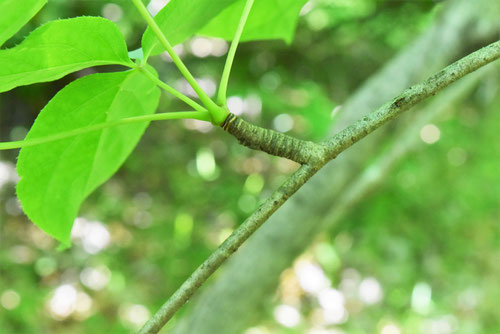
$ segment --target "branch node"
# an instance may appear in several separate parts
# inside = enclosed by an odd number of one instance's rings
[[[306,164],[314,168],[319,168],[327,162],[326,155],[327,148],[325,145],[299,139],[273,130],[260,127],[250,123],[235,115],[230,113],[221,125],[222,129],[234,136],[243,145],[249,148],[262,151],[275,156],[283,157],[303,165]]]

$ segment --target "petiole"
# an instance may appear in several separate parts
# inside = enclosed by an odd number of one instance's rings
[[[182,111],[178,112],[162,113],[157,114],[140,116],[125,118],[108,122],[96,124],[45,137],[26,140],[6,142],[0,143],[0,150],[4,150],[15,149],[32,146],[43,144],[76,136],[113,127],[136,123],[162,120],[183,119],[193,119],[210,122],[211,120],[210,114],[206,111]]]
[[[255,0],[247,0],[246,2],[231,44],[226,60],[224,68],[219,87],[217,98],[217,104],[226,106],[226,97],[229,78],[232,66],[238,45],[253,4]]]
[[[227,116],[228,112],[226,109],[219,106],[213,101],[210,98],[197,82],[180,58],[176,53],[166,37],[154,19],[150,14],[144,5],[141,0],[132,0],[141,15],[145,20],[169,55],[181,73],[196,93],[210,114],[212,119],[212,123],[219,125],[224,121]]]
[[[206,111],[208,110],[187,96],[183,94],[174,88],[162,81],[144,67],[138,67],[142,72],[159,87],[176,97],[198,111]]]

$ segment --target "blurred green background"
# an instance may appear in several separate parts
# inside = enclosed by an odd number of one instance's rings
[[[459,92],[455,102],[417,131],[414,142],[404,150],[411,152],[382,177],[382,182],[353,208],[346,207],[341,223],[322,232],[280,278],[279,286],[266,303],[264,314],[245,334],[287,333],[330,334],[353,333],[432,333],[500,333],[500,172],[500,66],[493,64],[482,76]],[[233,138],[207,124],[194,121],[154,122],[120,171],[85,202],[73,231],[73,248],[58,253],[56,243],[25,218],[15,196],[17,151],[0,151],[0,333],[130,333],[138,329],[198,265],[297,167],[294,163],[240,147]],[[342,104],[362,83],[431,26],[445,5],[437,1],[333,0],[312,0],[302,9],[295,40],[291,46],[279,41],[245,43],[239,48],[229,87],[229,108],[258,124],[307,139],[323,139],[342,112]],[[48,5],[4,47],[16,45],[34,28],[50,20],[85,15],[100,15],[116,22],[126,38],[130,51],[140,46],[140,38],[145,27],[129,1],[74,1],[49,1]],[[37,114],[57,91],[79,76],[116,69],[103,67],[85,70],[55,82],[22,87],[0,95],[0,141],[23,139]],[[213,93],[222,68],[228,43],[198,36],[175,48],[204,87]],[[152,61],[166,82],[190,93],[167,56],[157,57]],[[388,131],[379,158],[365,161],[369,172],[397,142],[399,127]],[[183,110],[182,104],[163,94],[159,111]],[[500,37],[498,30],[487,39],[462,47],[469,52]],[[153,0],[148,7],[154,13],[166,2]],[[183,307],[171,326],[191,310]],[[402,120],[411,125],[412,118]]]

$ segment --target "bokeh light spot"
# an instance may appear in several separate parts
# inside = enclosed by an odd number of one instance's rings
[[[382,288],[380,284],[374,277],[369,277],[362,280],[359,287],[359,296],[361,300],[366,304],[375,304],[379,302],[383,297],[383,293]]]
[[[10,289],[3,292],[0,297],[0,303],[5,309],[10,310],[17,308],[19,305],[21,300],[20,295],[15,291]]]
[[[273,119],[273,126],[276,131],[282,132],[284,133],[289,131],[293,128],[294,124],[294,121],[292,117],[288,114],[280,114]]]
[[[440,139],[440,131],[438,127],[436,125],[432,124],[428,124],[424,126],[423,126],[420,132],[420,134],[421,140],[428,144],[432,144],[436,142]]]
[[[301,317],[300,313],[295,307],[288,305],[283,304],[278,306],[274,310],[274,316],[276,321],[282,325],[286,327],[291,328],[296,326],[300,323]]]

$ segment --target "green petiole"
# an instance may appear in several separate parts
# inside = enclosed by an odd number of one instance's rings
[[[217,98],[217,103],[221,105],[226,105],[226,97],[229,78],[232,66],[238,45],[253,4],[255,0],[247,0],[241,16],[227,56],[220,83]]]
[[[159,79],[145,68],[143,67],[139,67],[140,70],[151,80],[159,87],[176,97],[198,111],[207,111],[206,108],[205,108],[190,98],[180,92]]]
[[[140,14],[145,20],[169,55],[176,66],[187,81],[191,86],[198,96],[203,104],[208,110],[212,118],[212,122],[218,125],[222,123],[228,115],[228,111],[226,109],[219,106],[213,101],[210,98],[196,81],[195,79],[177,54],[176,54],[168,40],[159,27],[144,5],[141,0],[131,0],[137,8]]]
[[[136,123],[162,120],[183,119],[193,119],[210,122],[211,120],[210,114],[206,111],[181,111],[179,112],[163,113],[125,118],[108,122],[96,124],[49,136],[41,138],[26,140],[6,142],[0,143],[0,150],[5,150],[14,149],[38,145],[64,139],[108,128]]]

